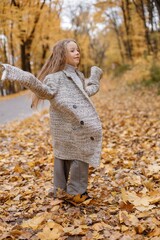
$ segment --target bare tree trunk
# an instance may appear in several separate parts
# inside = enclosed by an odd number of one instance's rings
[[[25,31],[22,29],[21,28],[22,16],[20,17],[19,22],[20,35],[21,41],[22,42],[20,46],[21,56],[21,66],[23,70],[31,72],[30,56],[31,48],[34,37],[35,32],[37,24],[38,24],[40,17],[40,11],[36,14],[33,27],[30,34],[25,41],[23,37]],[[12,4],[20,10],[20,4],[18,3],[14,0],[12,0],[11,3]],[[40,6],[36,6],[41,10],[42,10],[45,4],[46,0],[43,0],[43,1]]]
[[[122,0],[121,1],[121,7],[123,15],[124,20],[124,24],[126,33],[126,40],[124,44],[124,45],[126,49],[127,56],[129,60],[133,60],[133,53],[132,55],[133,50],[132,41],[130,35],[131,37],[131,24],[130,7],[130,2],[131,1],[127,0],[125,2]]]
[[[31,45],[32,41],[31,43],[28,39],[27,41],[23,41],[20,46],[21,54],[21,65],[22,69],[26,71],[31,72],[30,57]]]
[[[14,58],[15,60],[14,52],[13,39],[13,20],[11,23],[10,39],[10,43],[11,55],[11,64],[14,65],[15,65],[15,61]]]
[[[4,62],[8,63],[6,62],[8,62],[7,53],[7,48],[6,43],[7,45],[6,40],[4,40],[3,48],[4,56]],[[5,35],[5,34],[4,33],[4,35]]]
[[[147,7],[149,15],[149,22],[151,26],[151,35],[155,34],[153,33],[159,30],[157,29],[159,28],[155,28],[154,15],[155,5],[153,0],[147,0]],[[158,54],[158,41],[157,37],[153,37],[152,40],[152,50],[154,54],[155,59],[156,58]]]
[[[1,96],[4,96],[3,86],[0,82],[0,90]]]
[[[8,62],[7,53],[7,47],[6,34],[5,28],[3,26],[3,30],[2,35],[4,36],[2,41],[3,49],[3,57],[4,55],[3,61],[7,63]],[[2,13],[4,14],[4,9],[3,7]],[[3,24],[3,19],[2,22]]]
[[[139,1],[139,4],[134,1],[136,0],[133,0],[133,2],[136,8],[137,12],[141,18],[143,22],[143,24],[145,31],[145,36],[146,42],[148,53],[149,55],[152,51],[153,53],[153,50],[151,44],[150,36],[148,27],[147,26],[146,20],[145,11],[144,1],[142,0]]]
[[[154,20],[153,22],[154,18],[154,14],[153,16],[154,7],[153,2],[152,0],[147,0],[147,7],[149,15],[149,20],[151,27],[151,32],[155,31],[154,30],[154,25],[153,27]]]
[[[109,16],[111,23],[112,21],[113,28],[115,32],[117,39],[119,49],[121,58],[123,65],[125,62],[125,57],[123,52],[122,43],[121,35],[119,29],[117,22],[117,17],[116,13],[112,11],[111,14],[107,14],[108,18]]]
[[[42,67],[43,66],[46,59],[46,56],[49,49],[49,45],[47,43],[46,45],[42,44],[42,55],[41,66],[39,67]]]
[[[159,15],[160,18],[160,0],[153,0],[153,1],[155,4],[157,8]]]

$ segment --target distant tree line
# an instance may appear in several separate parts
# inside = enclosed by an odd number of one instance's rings
[[[66,7],[62,0],[0,0],[0,61],[14,65],[19,67],[36,75],[50,53],[53,45],[56,41],[67,37],[71,37],[76,39],[80,45],[82,58],[81,69],[88,76],[90,67],[95,64],[107,70],[113,69],[116,65],[129,64],[133,64],[137,59],[142,58],[147,59],[148,57],[159,60],[160,56],[160,0],[97,0],[95,4],[87,3],[85,1],[79,2],[76,7],[71,5]],[[18,84],[6,82],[4,86],[0,85],[0,91],[1,95],[10,94],[22,90]],[[65,13],[70,22],[69,27],[62,29],[62,18]]]

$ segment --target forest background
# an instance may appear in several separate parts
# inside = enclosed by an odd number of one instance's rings
[[[82,58],[81,69],[85,75],[89,75],[89,70],[92,65],[96,65],[102,68],[106,73],[112,77],[134,85],[141,84],[158,86],[158,91],[160,91],[160,66],[159,62],[160,54],[160,0],[110,0],[104,1],[100,0],[90,1],[76,1],[75,5],[73,0],[66,5],[65,0],[0,0],[0,62],[12,64],[36,75],[51,52],[54,43],[63,38],[74,38],[80,45]],[[17,92],[22,89],[19,84],[6,82],[5,84],[0,86],[0,93],[2,96]],[[68,21],[66,25],[65,21]]]

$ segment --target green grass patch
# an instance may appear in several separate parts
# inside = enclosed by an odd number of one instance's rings
[[[150,69],[150,77],[147,79],[143,79],[142,81],[142,85],[148,87],[157,87],[157,91],[159,95],[160,93],[160,65],[154,64],[153,64]]]
[[[138,90],[142,88],[142,87],[153,88],[157,90],[157,94],[160,95],[160,65],[156,64],[152,64],[152,66],[150,68],[150,73],[148,78],[144,78],[142,79],[137,82],[133,82],[128,84],[133,90]]]

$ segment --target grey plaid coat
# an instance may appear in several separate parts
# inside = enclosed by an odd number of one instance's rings
[[[102,126],[98,115],[89,97],[95,94],[99,89],[99,82],[102,72],[101,68],[95,67],[91,67],[91,76],[87,81],[81,72],[77,71],[77,75],[81,80],[83,84],[83,88],[80,88],[75,79],[74,74],[68,69],[47,75],[43,83],[30,73],[20,70],[20,69],[7,64],[1,64],[5,69],[2,76],[2,81],[7,79],[11,81],[17,81],[35,93],[39,97],[42,99],[48,99],[50,102],[50,121],[51,133],[53,141],[54,156],[61,159],[70,160],[79,160],[88,163],[94,167],[98,166],[100,161],[102,140]]]

